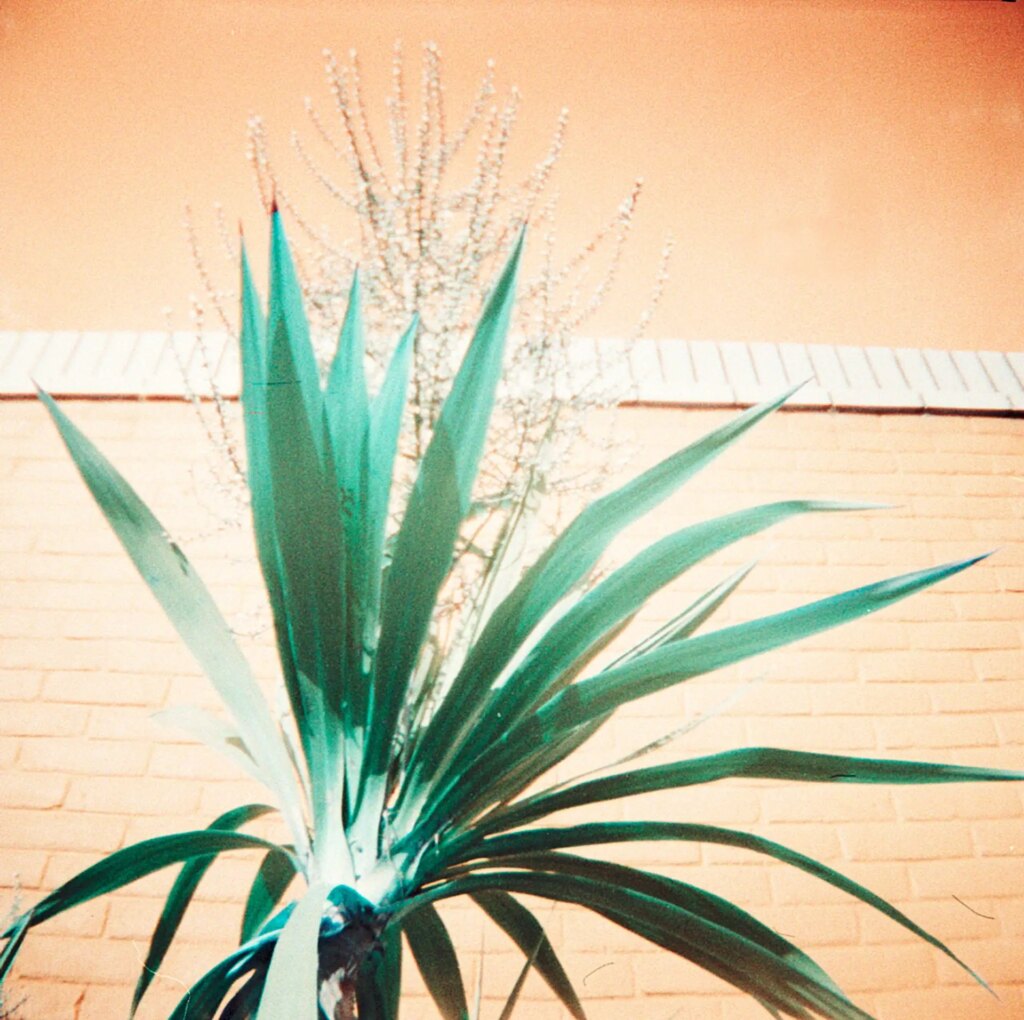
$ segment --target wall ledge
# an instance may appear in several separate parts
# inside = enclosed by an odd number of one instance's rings
[[[633,342],[581,339],[574,354],[581,366],[611,363],[628,368],[627,403],[646,405],[707,407],[746,406],[774,396],[789,386],[806,382],[787,404],[789,408],[850,410],[897,413],[952,413],[1024,416],[1024,353],[814,344],[666,339]],[[222,397],[238,396],[239,367],[236,347],[226,333],[205,333],[201,341],[191,332],[0,331],[0,399],[33,396],[35,382],[56,396],[101,399],[184,399],[189,391],[201,397],[212,396],[211,378]]]

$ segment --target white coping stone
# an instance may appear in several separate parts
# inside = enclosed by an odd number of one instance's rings
[[[5,391],[14,394],[28,394],[33,393],[32,376],[35,365],[43,358],[50,334],[39,331],[29,331],[17,335],[16,341],[3,366],[2,381]]]
[[[67,369],[74,357],[82,338],[80,332],[62,331],[51,334],[45,345],[45,350],[32,369],[32,377],[45,390],[50,391],[55,389],[54,382],[59,382],[68,377]]]
[[[778,345],[765,342],[751,342],[748,346],[753,363],[754,370],[761,385],[770,390],[781,392],[793,384],[787,375]]]
[[[835,348],[838,359],[848,380],[851,390],[858,391],[877,391],[878,383],[864,349],[847,345],[842,345]]]
[[[699,403],[716,404],[736,404],[737,398],[728,378],[719,345],[710,341],[687,341],[694,368]]]
[[[806,345],[794,343],[785,343],[778,346],[790,385],[802,384],[786,404],[792,407],[819,408],[832,406],[831,396],[818,381],[816,371],[808,353]]]
[[[1010,352],[1005,354],[1006,359],[1009,364],[1022,388],[1024,388],[1024,354],[1017,352]]]
[[[895,348],[894,354],[910,388],[923,394],[935,388],[936,382],[921,351],[913,348]]]
[[[661,365],[664,375],[666,392],[669,399],[680,399],[693,396],[697,391],[697,382],[689,349],[683,340],[666,340],[660,342],[661,354]]]
[[[731,383],[737,400],[742,403],[756,403],[766,398],[766,392],[759,383],[747,345],[741,342],[725,341],[720,344],[721,355],[726,375]]]
[[[18,338],[20,334],[14,331],[0,331],[0,373],[2,373],[7,361],[12,354],[18,343]]]
[[[892,349],[887,347],[865,347],[865,354],[880,388],[897,392],[910,392],[910,388]]]
[[[965,381],[968,391],[975,394],[996,393],[993,382],[985,370],[977,352],[961,351],[951,351],[952,360],[961,376]]]
[[[818,344],[808,344],[807,348],[809,356],[814,367],[816,378],[820,386],[829,392],[849,388],[849,382],[843,369],[835,347]]]
[[[664,375],[654,342],[648,340],[635,343],[629,351],[629,362],[632,379],[639,392],[644,393],[654,390],[659,390],[664,381]]]
[[[997,391],[1008,397],[1012,408],[1018,410],[1024,410],[1024,385],[1014,372],[1006,355],[1001,352],[979,352],[979,359]]]
[[[942,350],[922,350],[922,354],[936,382],[936,388],[941,392],[962,392],[966,390],[966,385],[961,375],[957,370],[949,352]]]
[[[776,397],[785,387],[805,382],[788,403],[789,407],[998,412],[1024,413],[1024,353],[810,344],[669,339],[635,341],[582,338],[570,345],[570,374],[578,379],[601,370],[627,374],[633,381],[632,391],[622,399],[682,406],[747,404]],[[211,396],[214,383],[222,396],[237,397],[241,381],[237,346],[225,331],[205,333],[205,359],[193,332],[0,331],[0,395],[19,397],[33,393],[32,378],[57,395],[182,398],[186,392],[182,365],[195,394]]]
[[[126,369],[128,381],[134,384],[140,394],[148,396],[153,394],[161,363],[167,354],[167,331],[147,331],[138,334],[135,352]],[[180,373],[177,378],[177,384],[180,392],[181,386]]]

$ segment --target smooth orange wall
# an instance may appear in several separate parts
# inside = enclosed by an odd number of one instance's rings
[[[4,0],[0,5],[0,329],[91,329],[160,327],[164,305],[186,326],[189,290],[197,289],[180,222],[183,202],[191,201],[203,219],[215,199],[253,224],[258,213],[243,155],[246,116],[262,112],[282,154],[291,128],[304,126],[303,95],[330,104],[321,74],[321,47],[360,50],[370,96],[382,108],[392,42],[404,38],[414,79],[418,44],[432,38],[443,48],[453,109],[467,103],[486,57],[497,58],[499,82],[520,84],[525,98],[518,151],[524,165],[540,155],[561,104],[572,108],[570,143],[561,171],[564,241],[579,242],[613,210],[638,173],[648,180],[636,241],[617,298],[593,328],[598,334],[628,331],[640,307],[666,230],[679,240],[673,283],[654,332],[691,338],[792,340],[1012,349],[1022,344],[1024,268],[1024,12],[1021,5],[984,0],[696,0],[685,2],[284,0]],[[292,187],[302,171],[281,157]]]

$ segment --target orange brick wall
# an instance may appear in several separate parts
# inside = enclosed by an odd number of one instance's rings
[[[894,509],[793,522],[695,571],[652,605],[647,622],[655,622],[703,585],[755,555],[762,562],[726,611],[728,622],[780,608],[871,579],[994,548],[995,556],[954,580],[872,618],[650,699],[612,723],[578,767],[630,750],[721,699],[742,678],[765,677],[737,707],[688,735],[675,753],[690,754],[750,743],[1023,767],[1024,751],[1024,427],[1019,419],[788,413],[778,415],[642,524],[619,552],[701,516],[789,495],[891,501]],[[149,720],[163,705],[213,698],[91,503],[37,403],[0,403],[0,881],[8,888],[18,874],[25,903],[128,840],[208,823],[215,813],[260,793],[207,753]],[[807,948],[863,1006],[885,1020],[1008,1020],[1024,1015],[1024,787],[821,788],[738,782],[615,805],[620,817],[710,821],[764,833],[837,866],[908,911],[982,972],[1000,994],[990,998],[942,956],[892,923],[802,875],[724,848],[661,845],[616,851],[616,856],[680,875],[737,900]],[[103,1020],[124,1014],[169,873],[56,919],[31,935],[16,970],[28,1020]],[[539,909],[593,1018],[731,1020],[764,1015],[716,981],[588,915],[544,906]],[[192,476],[206,449],[190,410],[182,404],[80,402],[71,410],[176,534],[196,534],[210,525]],[[229,945],[240,916],[236,890],[254,867],[244,855],[219,864],[182,929],[183,942],[169,957],[143,1016],[160,1019],[209,960]],[[186,547],[227,613],[241,620],[258,604],[257,580],[242,538],[227,533],[188,541]],[[620,425],[634,433],[634,465],[646,464],[723,419],[723,412],[634,408],[621,413]],[[489,998],[507,993],[520,962],[497,932],[488,930],[484,982]],[[473,978],[484,926],[469,907],[451,909]],[[531,979],[520,1015],[538,1020],[561,1016],[544,987]],[[421,988],[410,974],[406,1020],[433,1016]],[[274,674],[264,638],[245,642],[262,677]]]

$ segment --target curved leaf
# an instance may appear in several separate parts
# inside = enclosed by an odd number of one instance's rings
[[[258,848],[285,852],[278,844],[243,833],[196,830],[146,840],[115,852],[76,875],[43,898],[32,911],[30,925],[34,926],[66,910],[131,883],[168,866],[197,857],[207,857],[229,850]]]
[[[577,658],[609,630],[637,611],[650,597],[695,564],[726,547],[792,517],[805,514],[870,509],[872,505],[802,500],[794,500],[757,506],[686,527],[650,545],[600,583],[555,622],[535,644],[522,663],[492,699],[484,722],[474,734],[473,747],[485,747],[491,740],[496,728],[491,719],[499,719],[504,729],[568,684],[567,672]]]
[[[492,686],[536,627],[593,568],[618,533],[655,507],[752,427],[787,400],[795,388],[772,401],[754,407],[651,468],[622,487],[588,505],[554,541],[497,608],[470,652],[423,740],[404,793],[415,801],[471,734],[491,696]]]
[[[20,915],[17,919],[2,935],[8,940],[0,953],[0,986],[1,988],[23,943],[28,930],[31,925],[31,910]]]
[[[504,1005],[498,1020],[511,1020],[523,988],[543,943],[539,941],[532,952],[528,956]]]
[[[210,855],[205,857],[191,858],[184,864],[168,895],[150,941],[149,948],[134,993],[129,1013],[129,1020],[134,1016],[143,996],[156,975],[177,932],[186,911],[200,882],[217,856]],[[236,808],[221,815],[208,827],[207,831],[231,831],[272,811],[272,807],[256,804]]]
[[[300,810],[301,794],[265,699],[216,604],[186,557],[130,485],[46,393],[38,393],[50,414],[81,476],[125,549],[180,636],[220,694],[267,780],[271,782],[298,847],[305,849],[307,838]]]
[[[167,1020],[214,1020],[221,1004],[227,996],[238,977],[257,968],[257,955],[250,946],[235,951],[206,972],[184,995],[170,1015]]]
[[[627,703],[682,682],[868,614],[957,573],[984,557],[977,557],[884,580],[776,614],[655,649],[629,662],[562,690],[489,747],[439,797],[420,824],[416,839],[425,840],[444,820],[465,815],[464,804],[476,803],[490,778],[516,766],[525,754]]]
[[[226,1004],[217,1020],[253,1020],[265,983],[265,974],[256,971],[247,979]]]
[[[286,851],[274,850],[266,854],[255,877],[246,902],[241,928],[240,940],[243,944],[257,935],[289,886],[296,874],[294,859]]]
[[[618,888],[626,889],[688,911],[749,940],[800,969],[816,981],[842,994],[831,978],[810,958],[784,937],[728,900],[687,883],[623,865],[560,853],[538,852],[505,858],[501,863],[512,867],[587,878]]]
[[[809,1017],[809,1007],[835,1020],[871,1020],[870,1016],[800,967],[756,943],[693,912],[626,888],[573,875],[536,872],[495,871],[487,874],[462,876],[411,898],[402,910],[414,910],[424,903],[493,888],[582,905],[631,930],[642,937],[691,960],[744,991],[795,1017]]]
[[[293,1020],[318,1020],[318,958],[317,947],[328,886],[325,882],[317,882],[310,886],[289,917],[279,936],[272,957],[259,1007],[258,1020],[279,1020],[285,1016]]]
[[[471,897],[480,907],[516,944],[536,968],[538,972],[576,1020],[587,1020],[581,1003],[542,926],[536,919],[533,913],[508,894],[499,890],[475,892]]]
[[[653,822],[595,822],[560,828],[528,830],[491,837],[462,852],[453,863],[463,860],[497,861],[505,857],[582,846],[594,846],[607,843],[669,840],[708,843],[737,847],[772,858],[801,870],[866,903],[944,953],[984,987],[988,984],[942,942],[917,924],[897,908],[865,887],[815,859],[766,838],[722,827],[691,823]]]
[[[766,747],[738,749],[596,779],[550,793],[541,793],[495,812],[469,831],[476,836],[519,827],[544,816],[567,808],[659,790],[685,787],[736,777],[786,780],[804,782],[887,784],[905,785],[987,781],[1024,781],[1024,771],[815,753]]]
[[[711,618],[754,568],[755,562],[745,565],[714,586],[648,636],[629,649],[608,665],[609,670],[632,660],[647,652],[652,651],[667,644],[687,638]]]
[[[490,804],[503,804],[512,799],[590,739],[612,717],[609,713],[561,735],[557,738],[528,752],[489,786],[481,789],[479,800],[461,804],[458,822]],[[609,668],[636,657],[640,653],[686,637],[712,616],[752,569],[752,565],[741,569],[711,589],[639,645],[619,657]],[[554,789],[573,784],[595,773],[600,773],[625,764],[686,734],[707,720],[708,714],[698,717],[619,760],[558,784]],[[736,701],[741,691],[722,701],[712,715],[725,710]],[[615,628],[608,634],[609,639],[616,637],[621,629]],[[583,658],[584,663],[589,660],[589,652]],[[603,647],[603,640],[597,647]]]
[[[405,916],[402,921],[402,927],[415,960],[428,990],[444,1020],[468,1020],[468,1007],[459,962],[447,928],[434,907],[428,904]]]

